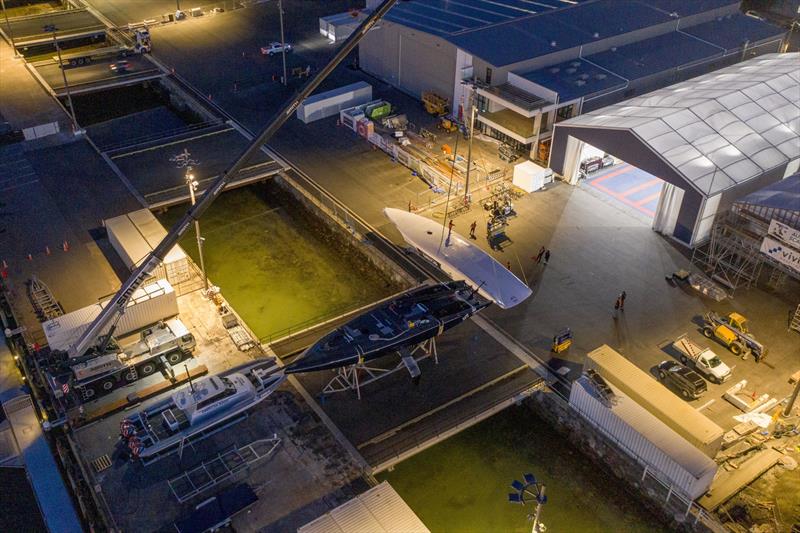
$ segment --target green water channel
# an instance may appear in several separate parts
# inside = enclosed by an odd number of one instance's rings
[[[620,532],[650,532],[667,531],[666,527],[644,509],[616,478],[597,467],[525,406],[512,407],[457,435],[399,464],[393,471],[379,475],[379,480],[387,479],[433,533],[483,533],[530,532],[532,524],[525,519],[533,508],[508,503],[509,483],[515,479],[521,480],[524,473],[533,473],[546,487],[547,503],[543,506],[542,519],[549,533]]]
[[[340,237],[335,237],[322,225],[280,191],[276,185],[261,184],[224,192],[201,218],[201,233],[205,240],[204,249],[205,266],[210,280],[222,289],[222,293],[257,336],[264,337],[315,319],[369,304],[398,290],[342,246]],[[171,208],[158,217],[168,229],[184,214],[188,206],[184,204]],[[185,250],[199,266],[195,234],[193,227],[179,242]]]

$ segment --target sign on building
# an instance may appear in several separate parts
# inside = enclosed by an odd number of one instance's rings
[[[777,261],[793,270],[800,275],[800,250],[795,249],[784,243],[768,236],[762,241],[760,251]]]
[[[792,247],[800,251],[800,231],[778,221],[773,219],[768,229],[768,235],[772,236]]]

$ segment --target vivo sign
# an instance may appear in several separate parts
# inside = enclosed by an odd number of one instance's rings
[[[768,236],[765,237],[761,244],[760,251],[765,254],[796,272],[800,273],[800,231],[776,220],[772,220],[768,230]]]

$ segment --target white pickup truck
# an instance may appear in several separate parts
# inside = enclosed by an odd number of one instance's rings
[[[732,374],[731,370],[711,349],[702,347],[691,340],[684,334],[675,341],[672,345],[679,353],[680,362],[686,365],[691,362],[698,371],[711,381],[718,383],[722,383],[731,378]]]

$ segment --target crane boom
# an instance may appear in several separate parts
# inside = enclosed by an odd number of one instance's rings
[[[384,0],[362,23],[345,42],[328,64],[314,76],[288,101],[280,109],[266,126],[235,161],[213,182],[197,201],[171,229],[164,238],[124,283],[109,303],[83,333],[76,343],[70,348],[68,354],[71,358],[81,356],[95,344],[103,330],[110,324],[124,311],[133,294],[164,259],[168,253],[177,243],[194,221],[199,219],[222,192],[227,184],[236,177],[244,166],[294,113],[297,108],[344,59],[398,0]]]

